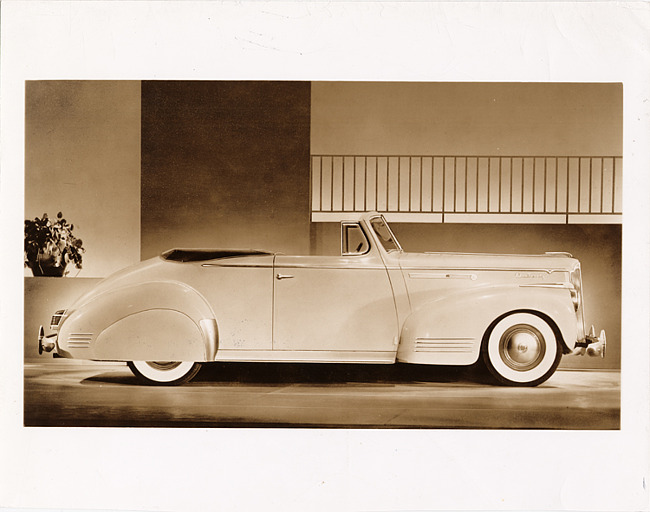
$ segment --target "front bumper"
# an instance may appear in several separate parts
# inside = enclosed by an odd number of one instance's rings
[[[606,337],[605,330],[601,330],[600,335],[595,337],[595,329],[593,325],[589,333],[584,340],[577,342],[574,349],[570,355],[577,355],[581,356],[586,354],[592,357],[599,357],[604,358],[606,351]]]

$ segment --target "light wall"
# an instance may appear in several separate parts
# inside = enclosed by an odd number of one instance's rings
[[[623,91],[621,84],[475,83],[312,82],[311,154],[360,155],[498,155],[554,156],[597,155],[620,156],[622,151],[622,133]]]
[[[70,274],[82,277],[102,277],[140,260],[140,81],[28,81],[26,85],[25,202],[25,218],[32,219],[45,213],[53,218],[60,210],[68,222],[74,224],[74,232],[86,248],[82,270],[72,269]]]

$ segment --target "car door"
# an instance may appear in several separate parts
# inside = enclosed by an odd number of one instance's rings
[[[276,255],[274,265],[274,302],[273,349],[279,351],[313,351],[315,360],[320,359],[318,352],[324,359],[359,360],[393,360],[397,345],[398,327],[394,301],[388,274],[379,254],[357,223],[345,223],[342,256],[292,256]]]
[[[217,323],[219,339],[218,343],[220,353],[232,350],[272,350],[273,263],[273,254],[263,254],[244,257],[223,258],[205,262],[201,266],[201,272],[194,277],[195,282],[186,281],[202,293],[213,309]]]

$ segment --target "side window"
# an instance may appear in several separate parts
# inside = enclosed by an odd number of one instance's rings
[[[342,223],[342,255],[359,255],[367,253],[369,251],[370,247],[369,243],[365,234],[358,223]]]

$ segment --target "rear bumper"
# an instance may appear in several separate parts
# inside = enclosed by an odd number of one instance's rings
[[[604,330],[601,331],[599,336],[595,336],[595,328],[592,326],[589,334],[584,338],[586,339],[577,342],[574,349],[571,354],[581,356],[586,354],[592,357],[599,357],[604,358],[606,351],[606,335]]]

